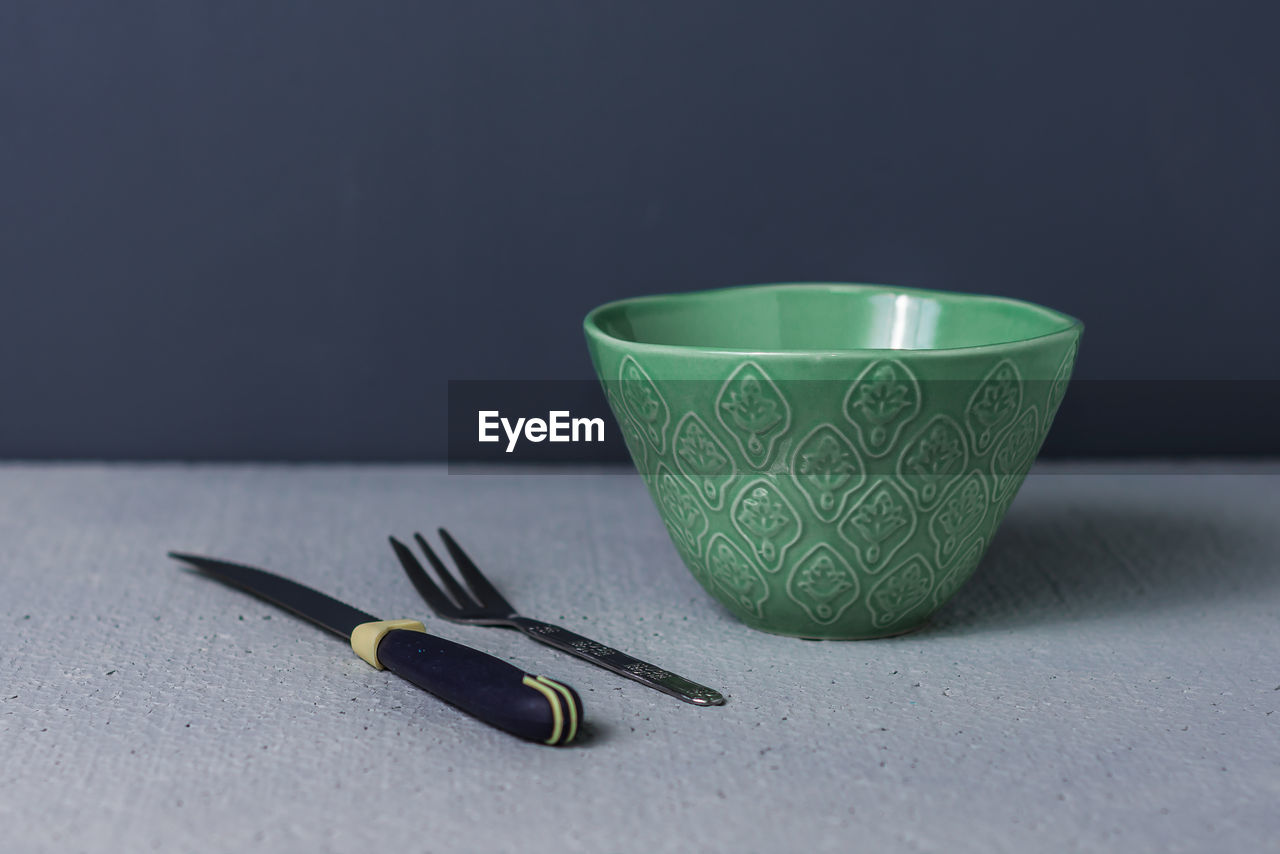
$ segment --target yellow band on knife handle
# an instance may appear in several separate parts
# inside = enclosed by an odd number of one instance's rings
[[[387,633],[393,630],[405,630],[425,633],[425,627],[422,622],[414,620],[384,620],[364,623],[356,626],[352,631],[350,637],[351,646],[357,655],[371,665],[380,670],[385,669],[377,657],[377,650],[380,642]]]
[[[572,691],[561,683],[540,675],[535,677],[537,681],[552,688],[563,697],[568,719],[568,728],[560,743],[570,743],[577,735],[580,711],[577,702]]]
[[[522,680],[524,685],[541,693],[548,701],[553,717],[553,728],[549,737],[545,740],[546,745],[565,744],[571,742],[577,734],[579,714],[577,704],[571,691],[560,683],[542,676],[533,677],[526,675]]]

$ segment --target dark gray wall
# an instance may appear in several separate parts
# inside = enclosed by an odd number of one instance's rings
[[[345,2],[27,2],[0,6],[0,457],[391,459],[440,457],[444,451],[447,378],[570,378],[590,375],[579,319],[594,304],[624,295],[774,280],[857,280],[1006,294],[1045,303],[1085,319],[1079,378],[1170,381],[1143,386],[1076,385],[1050,442],[1056,453],[1277,451],[1277,399],[1258,401],[1248,418],[1204,412],[1200,379],[1275,379],[1280,159],[1276,7],[1269,4],[882,2],[783,3]]]

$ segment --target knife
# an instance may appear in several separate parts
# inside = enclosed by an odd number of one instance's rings
[[[518,737],[551,745],[566,745],[576,737],[583,717],[580,697],[572,688],[542,676],[533,676],[494,656],[426,633],[422,622],[410,620],[381,620],[311,588],[266,571],[221,560],[171,551],[168,556],[189,564],[223,582],[257,596],[349,640],[355,653],[377,669],[386,669],[478,719]]]

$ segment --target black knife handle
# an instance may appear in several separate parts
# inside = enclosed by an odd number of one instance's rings
[[[418,631],[395,629],[386,633],[377,646],[377,659],[388,670],[482,721],[521,738],[553,745],[567,744],[577,736],[582,718],[581,700],[573,689],[548,678],[526,674],[514,665],[475,649]]]

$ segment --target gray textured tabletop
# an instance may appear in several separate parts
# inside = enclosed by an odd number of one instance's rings
[[[0,744],[0,847],[5,851],[319,852],[356,850],[621,852],[642,851],[1280,851],[1280,474],[1275,466],[1040,467],[1027,481],[976,576],[924,631],[884,641],[806,642],[749,631],[711,601],[679,563],[639,479],[620,470],[573,474],[447,473],[442,467],[91,465],[0,465]],[[340,640],[252,598],[179,568],[164,556],[173,547],[229,557],[287,574],[387,618],[426,614],[386,545],[386,535],[448,525],[510,598],[530,615],[556,621],[727,692],[726,707],[696,709],[506,631],[454,625],[424,616],[430,630],[571,683],[581,691],[591,724],[581,746],[555,749],[524,743],[487,727],[354,657]]]

